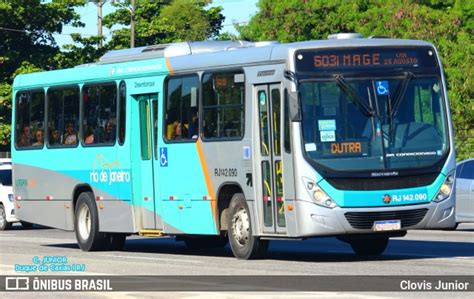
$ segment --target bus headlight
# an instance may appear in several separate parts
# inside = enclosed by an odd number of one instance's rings
[[[454,173],[453,173],[448,174],[448,175],[443,183],[440,188],[437,194],[434,199],[435,202],[440,202],[444,200],[450,196],[451,195],[454,183]]]
[[[319,186],[313,181],[307,178],[303,177],[303,181],[306,189],[309,195],[311,196],[315,203],[321,206],[329,208],[333,208],[337,206],[337,205]]]
[[[8,194],[8,198],[10,202],[13,202],[14,200],[13,194]]]

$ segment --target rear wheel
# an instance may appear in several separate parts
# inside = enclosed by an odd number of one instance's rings
[[[77,240],[80,248],[84,251],[92,251],[105,250],[110,244],[111,240],[108,234],[99,232],[99,222],[97,208],[91,192],[84,192],[79,195],[75,209],[75,231]]]
[[[378,237],[362,238],[353,238],[348,241],[352,248],[355,253],[362,256],[369,255],[381,255],[385,250],[388,244],[389,237],[385,236],[376,236]]]
[[[12,225],[12,223],[9,223],[6,218],[6,214],[5,209],[3,205],[4,204],[0,204],[0,229],[1,231],[10,229]]]
[[[230,216],[228,227],[229,228],[228,235],[230,246],[234,256],[240,259],[249,259],[258,258],[264,255],[268,247],[268,241],[253,236],[250,215],[248,207],[244,195],[239,192],[232,197],[229,210]]]

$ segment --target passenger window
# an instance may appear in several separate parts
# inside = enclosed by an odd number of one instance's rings
[[[198,91],[199,81],[196,75],[179,77],[174,78],[172,77],[166,81],[165,117],[164,136],[166,141],[173,141],[196,140],[198,137],[199,128],[198,111]]]
[[[244,133],[244,74],[241,72],[224,72],[220,73],[208,73],[203,76],[203,137],[206,139],[239,139],[243,137]]]
[[[48,144],[53,147],[60,146],[75,146],[78,140],[79,118],[79,87],[67,87],[69,88],[53,89],[48,90],[48,123],[49,137]]]
[[[118,131],[119,137],[119,145],[123,145],[125,141],[126,123],[126,85],[124,81],[121,81],[119,87],[119,127]]]
[[[33,147],[43,147],[44,139],[44,116],[45,98],[44,91],[30,91],[26,92],[21,92],[17,94],[16,101],[16,122],[15,135],[16,145],[18,148]]]
[[[100,144],[114,144],[116,139],[117,117],[116,119],[117,103],[117,89],[115,83],[112,84],[89,86],[84,87],[82,97],[84,113],[83,120],[83,141],[85,145]]]

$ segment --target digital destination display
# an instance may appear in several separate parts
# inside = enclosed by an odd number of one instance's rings
[[[296,51],[295,55],[296,67],[297,72],[302,73],[324,71],[350,71],[393,68],[415,69],[424,68],[436,68],[437,64],[434,50],[428,47],[398,47],[394,48],[380,47],[358,47],[360,48],[330,49],[308,49]]]

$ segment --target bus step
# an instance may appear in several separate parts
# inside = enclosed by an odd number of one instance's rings
[[[144,230],[140,230],[139,233],[140,236],[153,237],[161,237],[163,235],[161,230],[158,230],[146,229]]]

